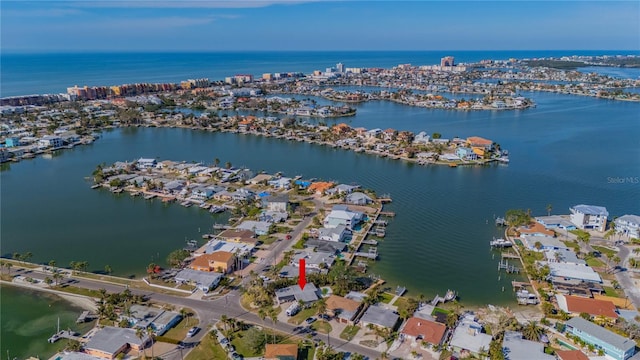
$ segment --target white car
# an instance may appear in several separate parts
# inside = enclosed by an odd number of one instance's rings
[[[197,327],[193,327],[190,329],[189,330],[187,334],[187,337],[192,337],[196,334],[197,334],[200,329]]]

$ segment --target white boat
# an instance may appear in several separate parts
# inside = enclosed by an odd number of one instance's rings
[[[217,206],[213,206],[208,210],[212,213],[220,213],[225,211],[227,209],[223,206],[219,206],[215,205]]]
[[[457,297],[457,293],[455,291],[451,290],[447,290],[447,291],[444,298],[445,301],[449,301],[453,300]]]
[[[194,204],[192,202],[188,201],[183,201],[183,202],[179,204],[182,206],[186,207],[190,207]]]
[[[199,205],[199,208],[206,209],[208,209],[211,205],[212,204],[203,203]]]
[[[501,238],[499,239],[495,239],[491,241],[490,242],[490,246],[495,247],[510,247],[514,245],[509,241]]]

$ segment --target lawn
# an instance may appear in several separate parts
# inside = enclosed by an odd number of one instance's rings
[[[607,296],[614,297],[620,297],[620,296],[616,290],[612,287],[604,286],[605,293]]]
[[[614,257],[617,253],[613,250],[605,247],[599,246],[592,246],[593,249],[599,252],[604,255],[609,256],[610,258]]]
[[[231,343],[235,348],[237,353],[241,355],[246,358],[247,357],[257,357],[261,355],[260,351],[257,353],[247,346],[247,342],[243,341],[243,337],[246,331],[240,331],[235,333],[234,334]]]
[[[199,345],[194,349],[187,355],[186,360],[214,359],[227,359],[228,357],[226,351],[210,336],[208,335],[203,337]]]
[[[298,349],[298,359],[301,360],[313,360],[314,358],[314,352],[315,348],[312,346],[304,346]]]
[[[297,325],[301,324],[304,320],[315,315],[316,315],[317,312],[315,308],[307,308],[309,309],[304,309],[302,310],[297,314],[289,319],[288,322],[289,323]]]
[[[324,334],[331,332],[332,328],[330,324],[326,321],[318,320],[311,325],[311,328],[316,331],[322,333],[326,333]]]
[[[68,285],[58,285],[58,286],[51,287],[56,290],[85,296],[99,298],[100,296],[100,292],[96,290],[91,290],[72,286]]]
[[[273,236],[267,235],[262,235],[257,238],[265,245],[270,245],[274,243],[277,239],[278,238]]]
[[[340,338],[348,341],[352,340],[357,333],[360,329],[358,326],[353,325],[349,325],[344,329],[340,335]]]
[[[573,241],[561,241],[569,248],[571,248],[576,252],[580,251],[580,246],[577,242]]]
[[[387,293],[383,293],[381,297],[381,302],[388,304],[393,299],[394,295]]]
[[[588,258],[586,261],[587,265],[593,267],[604,267],[605,265],[603,262],[595,258]]]
[[[180,341],[184,339],[189,329],[194,326],[198,325],[199,321],[196,317],[192,316],[187,319],[182,320],[172,328],[163,335],[163,337],[169,338]]]
[[[435,316],[439,313],[441,313],[447,315],[452,312],[438,307],[435,307],[431,315],[434,316]]]

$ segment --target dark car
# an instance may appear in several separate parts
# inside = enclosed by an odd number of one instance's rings
[[[326,314],[320,314],[319,317],[320,318],[324,320],[328,321],[330,320],[330,316],[329,316]]]
[[[316,318],[312,317],[310,317],[305,320],[305,321],[307,324],[311,324],[316,321]]]

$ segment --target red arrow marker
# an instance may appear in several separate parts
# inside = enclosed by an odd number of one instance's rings
[[[304,257],[299,260],[299,280],[298,282],[301,289],[303,290],[306,284],[306,272],[305,267],[306,265]]]

